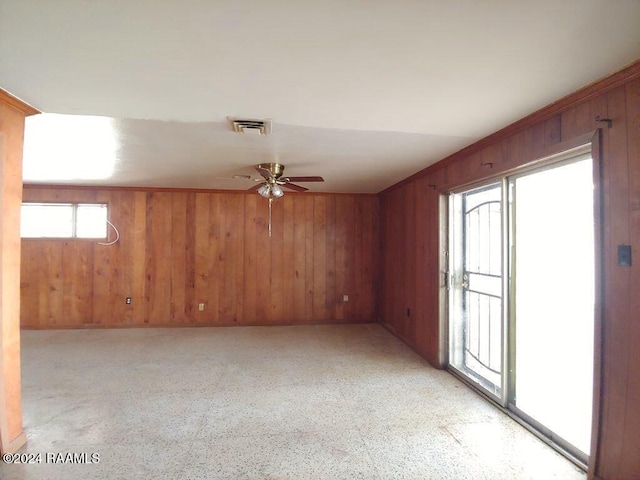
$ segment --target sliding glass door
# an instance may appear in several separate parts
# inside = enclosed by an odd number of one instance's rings
[[[450,256],[449,309],[449,367],[577,457],[585,461],[589,453],[593,380],[594,287],[594,197],[592,163],[590,155],[584,153],[477,188],[452,193],[449,200],[449,252]]]
[[[512,307],[515,394],[511,404],[559,442],[571,444],[582,453],[589,454],[593,378],[594,292],[594,233],[592,163],[590,157],[570,162],[510,179],[512,234],[512,284],[514,301]]]

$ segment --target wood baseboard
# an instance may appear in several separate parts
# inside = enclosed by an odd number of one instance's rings
[[[59,330],[82,329],[116,329],[139,328],[183,328],[216,327],[232,327],[255,326],[307,326],[330,325],[360,324],[377,323],[375,320],[366,320],[332,320],[320,321],[298,322],[287,321],[271,322],[230,322],[208,323],[184,323],[178,322],[156,323],[132,324],[62,324],[39,326],[26,325],[21,327],[21,330]]]
[[[24,431],[15,438],[7,443],[3,442],[0,445],[0,453],[4,454],[5,453],[14,453],[18,451],[21,447],[25,445],[27,441],[27,437]]]

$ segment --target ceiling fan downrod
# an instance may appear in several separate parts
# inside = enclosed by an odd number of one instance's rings
[[[272,206],[273,198],[271,197],[269,198],[268,199],[268,236],[271,237],[272,235]]]

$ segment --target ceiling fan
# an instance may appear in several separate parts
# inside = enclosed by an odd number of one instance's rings
[[[292,182],[324,182],[324,178],[317,176],[283,177],[285,166],[278,163],[263,163],[255,166],[255,168],[265,181],[255,180],[261,183],[259,183],[247,191],[255,191],[264,198],[268,199],[269,203],[268,233],[270,238],[272,233],[272,204],[273,200],[281,197],[284,195],[283,187],[299,192],[303,192],[308,190],[308,188],[298,185]]]
[[[278,163],[263,163],[255,166],[255,168],[265,181],[249,189],[249,191],[257,191],[261,196],[270,200],[281,197],[285,194],[281,187],[284,187],[299,192],[303,192],[309,189],[292,182],[324,182],[324,178],[317,176],[282,177],[285,166]]]

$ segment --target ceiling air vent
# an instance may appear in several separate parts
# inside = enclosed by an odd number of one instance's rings
[[[232,125],[234,131],[241,134],[258,135],[269,135],[271,132],[272,123],[271,119],[248,119],[234,118],[228,117],[229,120]]]

